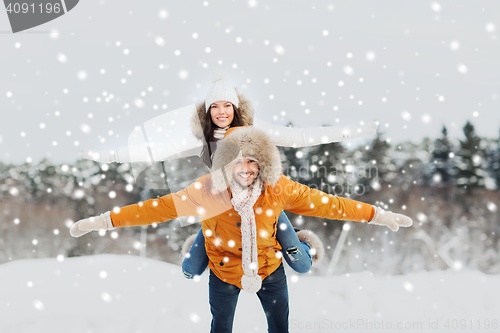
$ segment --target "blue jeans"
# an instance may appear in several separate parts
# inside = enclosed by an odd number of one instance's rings
[[[199,277],[204,272],[208,265],[209,258],[206,253],[205,242],[203,234],[202,229],[200,229],[191,248],[186,257],[183,261],[182,266],[183,273],[186,278],[191,279],[198,275]]]
[[[278,221],[276,237],[282,248],[281,252],[284,259],[293,270],[299,273],[306,273],[311,269],[312,263],[312,258],[310,254],[310,245],[306,242],[300,242],[286,214],[282,211],[278,219]],[[182,264],[182,269],[186,278],[191,279],[197,275],[201,275],[205,270],[208,264],[208,258],[206,252],[203,233],[201,227],[189,252]]]
[[[284,333],[288,332],[288,325],[289,311],[287,281],[282,263],[274,272],[262,281],[262,288],[256,293],[259,299],[266,315],[269,333]],[[233,320],[240,289],[234,285],[221,281],[211,270],[209,278],[209,299],[212,316],[211,333],[228,333],[232,332]]]

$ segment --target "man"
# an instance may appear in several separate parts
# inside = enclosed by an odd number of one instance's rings
[[[252,127],[229,129],[224,139],[219,143],[213,159],[213,173],[200,178],[194,183],[181,191],[163,197],[124,207],[117,211],[105,213],[98,217],[79,221],[72,226],[70,231],[73,236],[78,237],[92,230],[141,225],[163,222],[182,216],[201,215],[206,250],[209,260],[210,275],[209,282],[209,296],[212,315],[212,332],[231,332],[235,310],[240,289],[257,293],[266,314],[270,332],[288,332],[288,294],[285,274],[281,260],[280,246],[276,239],[277,218],[283,209],[298,214],[332,219],[355,221],[387,226],[396,232],[400,226],[409,227],[413,221],[408,217],[360,202],[327,194],[293,181],[281,174],[281,164],[279,152],[265,133]]]

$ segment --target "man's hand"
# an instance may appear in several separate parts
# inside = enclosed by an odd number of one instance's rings
[[[399,227],[410,227],[413,223],[412,219],[404,215],[391,212],[392,211],[386,211],[379,207],[373,206],[375,210],[375,214],[373,218],[369,223],[370,224],[385,226],[389,227],[394,232],[399,230]]]
[[[81,236],[91,231],[96,230],[113,230],[114,228],[110,216],[110,212],[107,212],[96,217],[93,217],[81,220],[75,223],[71,226],[70,231],[71,236],[76,238]]]

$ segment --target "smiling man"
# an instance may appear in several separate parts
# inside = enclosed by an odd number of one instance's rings
[[[242,127],[228,130],[225,137],[218,146],[213,159],[213,170],[211,174],[200,178],[190,186],[176,193],[157,199],[151,199],[141,203],[124,207],[119,210],[75,223],[69,232],[76,238],[92,230],[152,224],[166,221],[182,216],[201,215],[206,252],[209,259],[210,276],[209,281],[209,299],[212,315],[212,332],[231,332],[238,296],[241,289],[258,295],[268,320],[269,332],[288,332],[288,292],[285,273],[282,263],[281,248],[276,238],[278,217],[283,209],[297,214],[340,220],[356,221],[389,226],[393,231],[412,225],[412,220],[404,215],[396,214],[368,204],[327,194],[293,181],[281,174],[280,152],[265,133],[252,127]]]
[[[245,188],[252,184],[258,177],[259,169],[258,161],[253,158],[242,158],[236,162],[233,172],[233,176],[235,180],[241,187]]]

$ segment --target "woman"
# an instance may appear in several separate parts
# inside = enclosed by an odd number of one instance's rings
[[[273,125],[254,118],[254,111],[250,101],[223,78],[214,81],[204,101],[191,110],[191,129],[197,140],[187,140],[187,146],[184,142],[181,150],[176,148],[182,145],[159,142],[152,151],[150,146],[146,148],[140,145],[112,150],[102,150],[98,152],[81,151],[81,156],[103,162],[131,162],[148,160],[152,155],[156,161],[187,156],[194,153],[199,154],[204,164],[210,169],[212,165],[212,157],[216,149],[215,142],[223,138],[227,129],[232,127],[253,125],[267,133],[275,144],[279,146],[296,147],[304,147],[324,143],[335,142],[364,135],[375,134],[377,125],[373,123],[355,127],[328,127],[306,128],[291,128]],[[281,244],[283,256],[291,268],[300,273],[305,273],[309,271],[313,261],[321,260],[324,250],[318,237],[309,231],[302,230],[296,233],[286,215],[282,212],[279,217],[278,222],[277,240]],[[186,257],[183,263],[183,272],[188,279],[203,273],[207,266],[208,260],[205,251],[203,235],[200,229],[197,235],[189,238],[183,247],[183,252]],[[200,141],[202,145],[197,146]]]

